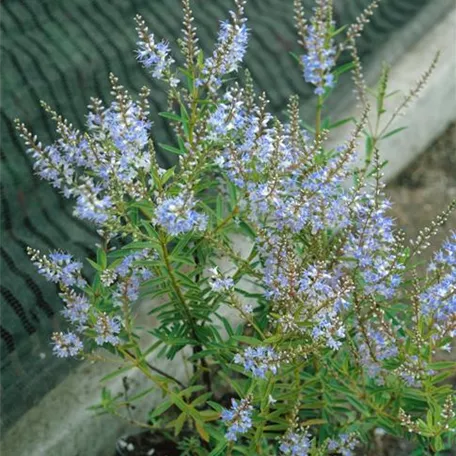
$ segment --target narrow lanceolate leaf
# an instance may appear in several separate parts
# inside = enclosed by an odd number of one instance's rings
[[[262,343],[262,341],[253,337],[238,335],[237,336],[233,336],[230,338],[234,341],[241,342],[251,345],[261,345]]]
[[[153,419],[161,415],[169,409],[173,404],[171,400],[166,400],[168,401],[163,402],[153,409],[149,416],[150,419]]]
[[[406,127],[400,127],[393,130],[383,135],[380,139],[382,139],[382,140],[392,136],[408,128],[408,127],[404,126]]]
[[[329,125],[328,128],[329,130],[334,129],[347,123],[351,122],[356,123],[356,119],[352,118],[354,117],[348,117],[350,118],[341,119],[340,121],[336,121],[336,122]]]
[[[167,112],[160,112],[159,114],[161,117],[176,121],[182,123],[186,123],[187,121],[187,119],[173,113]]]
[[[112,372],[113,373],[108,374],[100,379],[100,382],[104,382],[112,379],[124,374],[130,370],[134,368],[134,366],[132,365],[124,368],[122,368]]]
[[[209,440],[209,435],[203,422],[199,421],[195,421],[195,427],[200,437],[206,442],[210,441]]]
[[[159,143],[159,146],[163,149],[174,154],[179,155],[185,155],[185,151],[182,150],[172,146],[161,143]]]

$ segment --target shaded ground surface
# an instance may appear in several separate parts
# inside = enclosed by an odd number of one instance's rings
[[[456,197],[456,123],[453,123],[440,138],[439,138],[406,170],[395,179],[387,188],[387,193],[393,203],[393,214],[397,219],[397,224],[404,229],[408,238],[414,238],[423,227],[429,225],[433,219],[447,207]],[[451,230],[456,230],[456,211],[454,211],[443,228],[431,241],[431,245],[422,255],[423,259],[429,259],[434,251],[438,248],[446,238]]]

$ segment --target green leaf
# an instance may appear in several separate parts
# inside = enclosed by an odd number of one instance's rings
[[[153,392],[156,392],[157,389],[156,386],[151,387],[133,396],[129,397],[129,400],[132,402],[144,397],[148,395]]]
[[[388,98],[397,94],[401,92],[400,90],[396,90],[392,92],[391,92],[384,97],[387,98]]]
[[[185,413],[181,413],[175,421],[174,422],[173,421],[175,430],[174,432],[175,436],[179,435],[182,430],[182,429],[187,417]]]
[[[237,204],[237,191],[235,185],[231,183],[233,182],[228,181],[227,184],[229,197],[230,199],[231,210],[235,209],[234,208]]]
[[[222,196],[220,193],[217,195],[216,204],[216,213],[218,221],[223,219],[223,201]]]
[[[250,225],[243,221],[239,224],[239,227],[242,233],[254,240],[256,239],[256,235],[254,230],[250,227]]]
[[[331,33],[331,37],[335,37],[336,36],[346,29],[348,26],[349,25],[345,25],[341,26],[341,27],[337,29],[332,32]]]
[[[338,67],[333,71],[333,75],[337,77],[343,74],[344,73],[349,71],[354,68],[354,64],[353,62],[349,62]]]
[[[188,358],[189,361],[193,361],[195,360],[204,358],[208,356],[216,355],[218,354],[218,350],[214,349],[206,349],[208,350],[203,350],[194,354],[189,357]]]
[[[347,123],[351,122],[355,122],[355,119],[352,117],[348,117],[350,118],[343,119],[334,123],[335,124],[330,124],[328,127],[329,130],[334,129]]]
[[[160,112],[159,114],[161,117],[176,121],[180,122],[181,123],[186,123],[187,121],[187,120],[173,113],[167,112]]]
[[[227,441],[226,440],[222,440],[216,447],[216,448],[209,453],[209,456],[218,456],[224,454],[225,454],[225,449],[227,445]]]
[[[330,123],[331,125],[331,120],[329,116],[325,118],[324,118],[321,125],[321,128],[325,130],[329,129]]]
[[[183,257],[178,257],[171,255],[169,258],[171,262],[175,262],[180,264],[184,264],[192,266],[192,267],[195,266],[195,262],[193,258],[191,257],[187,257],[181,256]]]
[[[128,371],[135,367],[134,366],[134,365],[119,369],[105,376],[100,379],[100,382],[104,382],[112,379],[118,376],[123,374]]]
[[[162,185],[166,184],[166,183],[170,178],[174,176],[175,167],[171,167],[165,172],[161,178]]]
[[[209,440],[209,435],[203,422],[197,421],[195,421],[195,426],[198,433],[201,438],[206,442],[210,441]]]
[[[187,275],[179,272],[180,271],[174,271],[174,274],[178,277],[180,282],[185,286],[199,292],[200,290],[199,286]]]
[[[366,161],[369,162],[371,161],[373,152],[373,141],[371,136],[367,136],[366,139],[365,147],[366,151]]]
[[[261,345],[263,342],[260,340],[256,338],[247,336],[239,335],[235,336],[232,336],[230,340],[232,340],[245,343],[251,345]]]
[[[157,244],[156,242],[150,241],[139,241],[135,242],[132,242],[124,246],[122,249],[124,256],[128,255],[132,252],[126,252],[125,250],[131,249],[133,250],[154,249],[156,248]]]
[[[269,425],[264,427],[264,431],[283,431],[287,430],[290,426],[289,422],[284,424],[277,424]]]
[[[221,321],[226,331],[229,336],[233,336],[234,333],[232,327],[230,323],[226,318],[222,316],[217,313],[213,314]]]
[[[153,227],[150,222],[143,220],[141,220],[141,226],[144,227],[144,228],[149,236],[153,238],[158,240],[159,236],[158,234]]]
[[[172,402],[183,412],[187,415],[192,417],[195,421],[200,420],[200,416],[198,411],[193,407],[188,404],[178,395],[174,393],[170,393],[171,399]]]
[[[207,404],[215,410],[216,412],[221,413],[223,411],[223,407],[218,403],[212,401],[208,401]]]
[[[191,396],[193,393],[201,391],[205,389],[206,388],[202,385],[194,385],[189,387],[179,392],[179,395],[182,396]]]
[[[379,425],[391,434],[396,436],[401,434],[401,430],[400,427],[398,427],[397,423],[389,418],[381,416],[377,416],[376,419]]]
[[[429,369],[434,370],[451,369],[455,371],[456,373],[456,362],[454,361],[439,361],[441,362],[436,362],[428,364]]]
[[[289,54],[294,60],[300,64],[301,64],[301,60],[299,56],[295,53],[290,51]]]
[[[204,405],[209,398],[213,396],[212,392],[209,392],[202,394],[192,401],[191,405],[195,406],[200,406]],[[200,412],[200,415],[203,415],[203,412]],[[216,412],[210,411],[211,413],[215,413]]]
[[[441,437],[442,436],[437,436],[433,438],[433,449],[437,452],[439,452],[445,449],[445,446]]]
[[[88,258],[86,258],[87,262],[96,270],[100,272],[101,272],[105,269],[103,267],[96,262]]]
[[[204,410],[200,412],[200,413],[203,418],[203,419],[205,422],[218,420],[220,416],[220,413],[216,411],[212,410]]]
[[[304,426],[311,426],[325,424],[327,423],[327,420],[323,419],[319,419],[315,418],[316,419],[310,419],[305,421],[301,423]]]
[[[382,140],[392,136],[408,128],[409,127],[399,127],[382,136],[380,139],[382,139]]]
[[[378,86],[378,92],[376,97],[377,99],[377,115],[380,116],[385,112],[384,103],[387,87],[389,72],[389,67],[385,64],[383,65],[382,74]]]
[[[107,265],[107,256],[105,250],[104,250],[100,248],[98,249],[97,250],[97,263],[104,269],[106,269]]]
[[[186,153],[181,150],[172,146],[161,143],[159,143],[159,146],[163,149],[174,154],[179,155],[186,155],[184,154]]]
[[[182,253],[186,248],[188,252],[188,247],[189,243],[193,236],[193,232],[189,232],[183,236],[179,241],[172,251],[170,256],[176,257],[180,257]]]
[[[179,136],[177,137],[179,148],[182,154],[185,154],[186,152],[186,148],[184,140]]]
[[[365,415],[369,415],[370,413],[369,408],[364,404],[360,401],[352,396],[348,395],[347,394],[346,399],[356,410],[358,410],[361,414]]]

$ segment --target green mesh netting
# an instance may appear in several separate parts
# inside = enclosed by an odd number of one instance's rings
[[[41,98],[81,129],[90,95],[109,100],[108,73],[113,71],[133,94],[146,84],[152,88],[151,109],[154,122],[154,134],[159,142],[171,142],[169,129],[156,113],[166,107],[166,98],[158,85],[152,81],[136,62],[134,53],[136,37],[134,15],[141,12],[154,34],[172,40],[180,34],[181,9],[179,0],[4,0],[1,5],[2,56],[1,121],[1,227],[2,233],[1,260],[1,370],[2,426],[8,426],[66,375],[73,363],[55,359],[50,355],[49,334],[62,326],[56,287],[38,276],[25,253],[26,246],[30,245],[45,251],[58,248],[68,250],[78,257],[91,256],[91,249],[97,238],[92,228],[72,217],[71,205],[33,174],[30,161],[13,127],[13,119],[19,117],[47,144],[55,137],[52,122],[41,110],[39,102]],[[288,51],[298,51],[293,24],[292,0],[249,0],[247,10],[252,36],[247,57],[247,65],[260,89],[268,93],[273,111],[279,113],[291,93],[298,93],[303,101],[304,111],[311,90],[304,82]],[[367,56],[394,31],[411,19],[429,0],[384,0],[360,42],[361,55]],[[220,19],[226,18],[231,0],[194,0],[193,4],[199,30],[200,43],[206,53],[211,51]],[[335,0],[338,24],[350,23],[370,0]],[[305,4],[310,7],[312,0],[306,0]]]

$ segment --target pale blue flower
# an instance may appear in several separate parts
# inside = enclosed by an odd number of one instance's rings
[[[195,202],[192,196],[188,195],[183,196],[178,196],[164,199],[157,207],[155,211],[155,222],[168,231],[168,233],[174,236],[194,230],[205,230],[207,223],[207,216],[199,213],[194,210]]]
[[[252,417],[253,408],[247,398],[240,401],[233,399],[231,399],[232,405],[231,409],[223,409],[221,416],[222,422],[226,423],[227,429],[225,436],[229,441],[236,441],[239,435],[240,434],[244,434],[250,430],[253,426]]]
[[[71,332],[64,333],[60,332],[58,333],[54,333],[52,337],[53,343],[53,351],[54,355],[60,358],[74,357],[78,355],[82,350],[83,346],[82,342],[77,335]]]
[[[281,440],[280,444],[279,449],[282,455],[287,456],[308,456],[311,446],[310,433],[306,430],[300,432],[296,432],[289,430],[284,436]]]
[[[111,317],[104,313],[97,316],[97,320],[94,326],[94,330],[96,331],[96,335],[95,340],[98,345],[102,345],[108,343],[114,346],[120,344],[120,339],[118,336],[122,328],[120,319],[117,317]]]
[[[243,354],[237,354],[234,358],[234,362],[237,364],[243,364],[245,371],[250,372],[256,377],[265,378],[267,373],[270,372],[274,375],[277,374],[280,364],[280,358],[273,348],[269,347],[257,347],[255,348],[249,347],[244,350]]]

